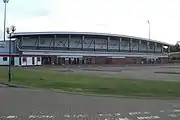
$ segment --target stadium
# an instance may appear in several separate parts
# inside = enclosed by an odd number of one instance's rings
[[[12,35],[12,40],[13,38],[11,49],[12,55],[12,59],[11,64],[17,66],[22,66],[53,65],[71,65],[92,64],[163,64],[168,63],[168,54],[170,50],[173,45],[166,43],[147,39],[143,38],[124,35],[110,34],[104,33],[82,32],[17,32]],[[9,41],[0,41],[0,65],[9,65]]]

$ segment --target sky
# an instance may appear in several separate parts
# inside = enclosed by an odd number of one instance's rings
[[[149,20],[151,25],[151,39],[169,43],[174,44],[178,41],[180,41],[179,35],[180,31],[180,13],[179,15],[180,7],[180,0],[10,0],[7,6],[7,26],[15,25],[17,30],[16,32],[27,32],[60,31],[67,31],[88,32],[92,32],[109,33],[118,34],[148,38],[149,32],[149,26],[147,20]],[[0,5],[0,39],[3,39],[3,30],[4,4],[1,0]]]

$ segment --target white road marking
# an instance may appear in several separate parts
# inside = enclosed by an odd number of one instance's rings
[[[117,120],[131,120],[127,118],[118,118]],[[115,120],[116,120],[116,119]]]
[[[145,114],[151,114],[151,112],[142,112]]]
[[[120,116],[120,113],[114,113],[115,116]]]
[[[174,114],[170,114],[167,116],[175,118],[176,117],[178,116]]]
[[[104,113],[99,113],[101,114],[97,114],[102,117],[103,116],[109,116],[109,117],[113,116],[113,114],[107,113],[102,114]]]
[[[180,112],[180,109],[174,109],[174,112]]]
[[[72,117],[68,114],[65,114],[64,116],[65,118],[69,118]]]
[[[86,115],[81,114],[77,115],[77,118],[86,118],[88,116]]]
[[[129,112],[129,115],[133,116],[134,115],[147,114],[151,114],[151,112]]]
[[[157,120],[157,119],[159,120],[160,118],[160,116],[154,115],[152,115],[152,112],[148,112],[146,111],[144,112],[128,112],[129,116],[129,117],[127,116],[120,117],[121,115],[122,114],[118,112],[114,113],[97,113],[96,116],[97,116],[99,120],[103,119],[104,120],[132,120],[129,118],[130,116],[132,117],[136,117],[137,120]],[[89,115],[87,114],[73,114],[67,113],[69,114],[65,114],[64,117],[68,119],[69,117],[69,119],[72,118],[72,119],[77,118],[75,119],[80,118],[89,118]],[[178,117],[177,115],[173,114],[169,114],[168,116],[168,114],[165,116],[170,117]],[[170,112],[174,112],[173,111],[177,113],[178,112],[180,112],[180,109],[174,109]],[[156,113],[165,113],[165,110],[160,110]]]
[[[64,117],[67,118],[87,118],[88,116],[84,114],[75,114],[69,115],[71,114],[65,114]]]
[[[31,115],[30,114],[29,119],[40,118],[49,118],[50,119],[55,118],[55,116],[45,115]]]
[[[142,112],[129,112],[129,115],[137,115],[142,114]]]
[[[161,117],[157,116],[147,116],[145,117],[137,117],[138,120],[148,120],[159,119]]]
[[[17,116],[1,116],[0,118],[5,119],[17,119],[19,117]]]
[[[99,116],[103,116],[103,114],[99,114]]]
[[[5,118],[10,119],[14,119],[18,117],[16,116],[8,116]]]

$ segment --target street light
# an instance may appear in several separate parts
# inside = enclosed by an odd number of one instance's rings
[[[9,66],[8,77],[8,81],[11,82],[11,77],[12,79],[11,72],[11,64],[12,60],[11,51],[11,40],[12,34],[16,31],[16,27],[15,26],[11,26],[11,28],[7,28],[6,30],[7,34],[9,34],[10,41],[9,42]]]
[[[4,9],[4,42],[6,38],[5,39],[6,35],[6,4],[10,1],[8,0],[3,0],[5,6]]]

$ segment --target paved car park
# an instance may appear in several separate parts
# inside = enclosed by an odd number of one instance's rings
[[[5,85],[0,85],[0,120],[58,120],[180,120],[180,100],[171,100],[145,99],[119,98],[101,97],[93,96],[62,93],[57,93],[52,91],[46,90],[29,89],[17,88],[6,87]],[[106,76],[131,78],[147,80],[162,80],[180,82],[180,73],[180,65],[155,65],[151,66],[147,65],[139,66],[138,65],[134,66],[129,66],[67,66],[54,66],[48,67],[46,66],[34,68],[28,68],[26,69],[39,70],[48,70],[66,74],[80,74],[100,76]]]
[[[141,99],[119,98],[101,97],[93,96],[79,95],[63,93],[57,93],[52,91],[15,88],[1,87],[0,90],[0,120],[46,120],[104,120],[176,120],[180,119],[180,100],[167,100],[145,99]]]
[[[81,74],[97,76],[117,77],[134,79],[147,80],[158,80],[171,81],[180,82],[180,64],[172,64],[166,65],[168,64],[162,65],[157,65],[153,64],[155,65],[111,65],[101,66],[103,65],[95,66],[67,66],[61,67],[63,66],[57,67],[59,66],[53,67],[49,67],[46,70],[54,71],[62,73],[75,74]],[[39,68],[42,69],[42,67]]]

